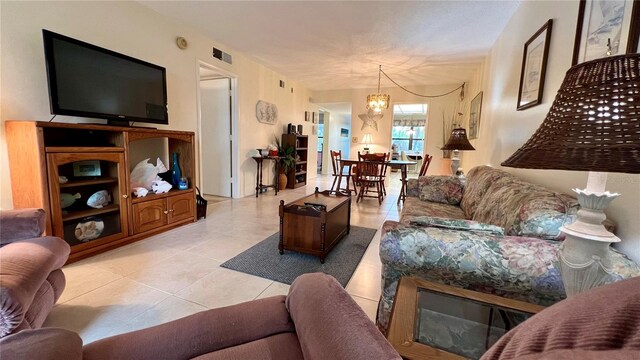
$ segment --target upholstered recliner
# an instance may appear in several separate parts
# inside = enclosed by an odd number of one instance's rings
[[[77,334],[63,329],[47,328],[25,331],[0,339],[0,358],[4,360],[23,359],[65,359],[69,360],[128,359],[226,359],[267,359],[290,360],[295,359],[318,360],[369,360],[402,359],[349,295],[335,279],[325,274],[303,274],[294,281],[287,296],[277,296],[205,311],[157,326],[107,338],[82,346],[82,341]]]
[[[63,273],[60,269],[68,258],[70,251],[69,245],[63,240],[57,237],[45,236],[41,238],[45,225],[45,212],[40,209],[13,210],[0,211],[0,337],[8,335],[26,329],[35,329],[41,327],[49,313],[60,296],[65,286],[65,278]]]

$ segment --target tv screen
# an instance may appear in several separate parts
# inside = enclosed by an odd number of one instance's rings
[[[165,68],[55,33],[43,29],[44,46],[48,80],[51,114],[64,115],[164,124],[168,124],[166,81],[166,72]]]

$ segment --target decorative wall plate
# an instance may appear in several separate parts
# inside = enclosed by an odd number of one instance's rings
[[[278,110],[276,105],[260,100],[256,106],[256,117],[259,122],[273,125],[277,122],[278,114]]]

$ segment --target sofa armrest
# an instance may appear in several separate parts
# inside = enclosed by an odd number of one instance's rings
[[[41,328],[43,329],[25,330],[0,339],[0,359],[58,360],[61,359],[72,360],[82,360],[82,341],[78,334],[67,330],[56,328]]]
[[[105,359],[189,359],[215,351],[249,342],[283,332],[294,332],[295,328],[284,305],[285,296],[277,296],[201,312],[173,321],[152,327],[103,339],[84,346],[84,360]]]
[[[291,287],[287,300],[287,307],[294,322],[304,358],[308,360],[339,359],[361,360],[384,359],[401,359],[399,355],[392,347],[351,297],[333,277],[319,273],[301,275],[295,280]]]
[[[45,212],[41,209],[21,209],[19,210],[6,210],[0,211],[0,246],[10,243],[14,241],[39,237],[43,234],[45,227]]]
[[[11,333],[23,320],[34,299],[35,294],[45,281],[51,272],[62,267],[68,258],[70,251],[69,245],[60,238],[47,236],[38,238],[17,241],[6,245],[0,248],[0,320],[0,337]]]

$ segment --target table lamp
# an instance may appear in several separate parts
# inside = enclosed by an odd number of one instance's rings
[[[367,133],[368,134],[364,134],[361,143],[366,145],[365,146],[363,150],[364,155],[369,153],[369,145],[373,143],[373,139],[371,134]]]
[[[543,123],[528,141],[501,165],[519,168],[589,171],[586,190],[575,189],[581,208],[578,212],[576,221],[560,228],[566,237],[559,251],[560,267],[565,290],[569,296],[603,284],[611,270],[610,244],[621,240],[607,230],[601,223],[607,218],[603,211],[618,194],[605,191],[607,172],[640,174],[640,54],[629,54],[599,59],[583,63],[570,68]]]
[[[453,150],[452,160],[451,164],[452,176],[456,176],[460,164],[459,151],[464,150],[475,150],[475,148],[470,144],[466,134],[466,130],[463,128],[457,128],[453,129],[450,137],[445,145],[440,150]]]

